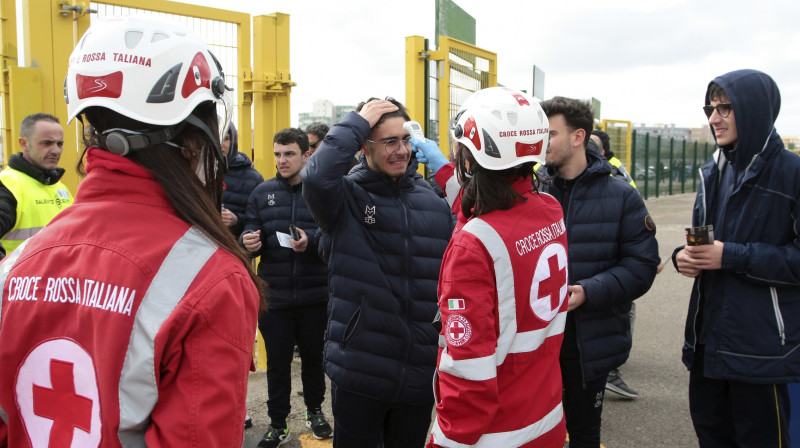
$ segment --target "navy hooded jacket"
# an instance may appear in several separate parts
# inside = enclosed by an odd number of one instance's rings
[[[586,150],[588,165],[583,174],[578,177],[571,191],[566,187],[566,181],[558,175],[542,186],[542,190],[554,196],[564,208],[568,242],[569,285],[581,284],[588,298],[585,303],[568,314],[568,327],[574,323],[584,381],[591,381],[622,365],[627,360],[632,344],[629,313],[632,301],[645,294],[652,285],[660,259],[655,234],[655,226],[638,192],[629,184],[618,178],[610,176],[611,169],[605,158],[593,151]],[[544,166],[539,173],[555,175]]]
[[[424,405],[433,403],[432,381],[437,357],[437,332],[431,323],[437,312],[437,285],[441,261],[456,220],[446,203],[438,197],[416,171],[417,160],[412,156],[406,175],[395,182],[385,174],[372,170],[364,159],[345,176],[348,165],[370,134],[369,122],[353,111],[339,123],[334,125],[301,173],[306,201],[322,230],[329,271],[329,318],[325,348],[325,369],[332,382],[343,389],[372,399],[395,403]]]
[[[257,185],[263,182],[263,177],[253,166],[252,162],[245,154],[238,152],[238,132],[232,123],[230,129],[230,147],[227,155],[228,171],[225,176],[223,188],[223,206],[235,214],[238,219],[237,224],[229,230],[238,238],[244,228],[244,221],[248,198]]]
[[[701,271],[694,284],[686,324],[683,362],[691,369],[698,338],[698,327],[703,329],[705,362],[704,375],[709,378],[766,384],[800,381],[800,209],[800,157],[786,150],[774,126],[780,107],[780,94],[774,81],[766,74],[753,70],[738,70],[712,80],[723,89],[732,103],[738,137],[734,146],[719,148],[700,170],[701,178],[693,213],[693,226],[714,224],[714,238],[724,243],[721,270]],[[723,165],[733,173],[718,180]],[[725,204],[716,204],[714,199],[727,196]],[[719,189],[727,189],[727,195],[718,195]],[[707,91],[704,104],[711,104]]]

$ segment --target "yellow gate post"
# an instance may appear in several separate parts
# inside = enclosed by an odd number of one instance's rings
[[[273,177],[276,173],[272,142],[275,132],[290,126],[290,99],[291,87],[297,84],[291,81],[289,46],[289,14],[275,13],[270,15],[257,16],[253,18],[254,73],[245,81],[247,94],[251,92],[255,118],[253,126],[254,140],[255,168],[267,178]]]
[[[16,113],[46,112],[58,117],[64,129],[65,139],[60,165],[67,171],[62,180],[74,194],[77,189],[79,179],[75,169],[79,157],[77,140],[77,124],[67,125],[67,107],[63,94],[63,85],[68,66],[68,58],[71,53],[75,43],[73,19],[86,13],[88,3],[81,4],[62,0],[28,0],[23,3],[23,35],[25,51],[25,61],[31,67],[26,71],[39,70],[41,103],[39,110],[29,110],[37,105],[35,100],[27,104],[13,104],[10,109]],[[28,80],[22,85],[14,83],[12,78],[10,88],[14,90],[10,96],[11,100],[28,95],[21,93],[23,89],[30,87]],[[27,73],[20,71],[17,80],[23,80]],[[72,9],[77,4],[81,7]],[[76,138],[69,138],[74,134]]]

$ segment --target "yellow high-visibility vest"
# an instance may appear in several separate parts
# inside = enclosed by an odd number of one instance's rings
[[[66,186],[60,181],[52,185],[46,185],[20,171],[8,167],[0,173],[0,181],[14,196],[17,201],[15,225],[0,240],[7,254],[11,252],[24,241],[37,233],[46,225],[62,210],[73,203],[73,198]]]

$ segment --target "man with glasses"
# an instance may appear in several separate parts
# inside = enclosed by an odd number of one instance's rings
[[[313,154],[316,150],[328,132],[330,128],[326,123],[317,121],[319,122],[314,122],[308,125],[305,130],[307,134],[309,142],[309,156]]]
[[[718,77],[707,86],[704,109],[718,149],[703,167],[692,219],[692,226],[713,226],[713,241],[708,244],[680,247],[673,254],[674,265],[681,274],[695,279],[686,323],[683,362],[690,371],[689,394],[691,416],[701,447],[735,446],[742,447],[789,447],[789,397],[786,384],[800,382],[800,229],[800,158],[786,150],[774,126],[782,102],[777,85],[767,74],[753,70],[737,70]]]
[[[335,447],[374,448],[382,441],[385,448],[423,446],[430,423],[433,401],[432,381],[437,355],[437,332],[431,323],[437,311],[437,283],[442,258],[456,220],[447,206],[416,171],[417,165],[404,123],[410,119],[404,106],[390,97],[385,100],[371,98],[333,127],[301,173],[306,201],[323,232],[322,251],[328,264],[329,288],[328,326],[325,347],[325,369],[331,380]],[[362,153],[359,164],[345,176],[350,161],[359,149]]]

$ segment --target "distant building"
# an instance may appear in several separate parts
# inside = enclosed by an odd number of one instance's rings
[[[298,113],[299,121],[299,127],[304,128],[310,124],[317,121],[326,123],[330,126],[338,122],[349,112],[355,110],[355,106],[337,106],[328,100],[322,99],[314,102],[311,112]]]
[[[781,137],[785,148],[789,150],[796,151],[800,150],[800,137],[794,136],[787,137]]]
[[[681,128],[677,127],[673,124],[665,125],[667,124],[657,124],[650,126],[643,124],[634,125],[634,129],[639,135],[647,133],[652,137],[661,136],[663,140],[673,138],[677,140],[690,140],[691,131],[690,128]]]
[[[689,141],[707,142],[712,143],[714,142],[710,127],[707,125],[699,127],[690,129],[690,134]]]

